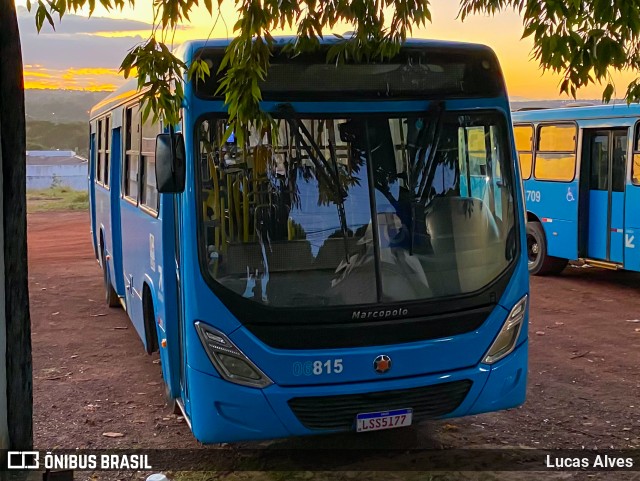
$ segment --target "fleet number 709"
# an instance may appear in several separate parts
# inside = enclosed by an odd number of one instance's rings
[[[529,202],[540,202],[541,198],[541,194],[540,191],[532,190],[527,190],[526,193],[526,201]]]

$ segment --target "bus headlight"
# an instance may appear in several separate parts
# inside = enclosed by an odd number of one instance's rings
[[[274,383],[237,347],[228,337],[219,331],[201,322],[196,322],[195,326],[201,341],[212,363],[221,376],[226,380],[236,384],[259,388],[263,388]]]
[[[522,299],[520,299],[512,309],[507,318],[498,335],[488,351],[483,361],[485,364],[492,364],[503,358],[512,352],[514,348],[520,333],[526,313],[528,298],[526,294]]]

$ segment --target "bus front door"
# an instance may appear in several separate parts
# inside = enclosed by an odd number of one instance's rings
[[[597,129],[589,132],[587,150],[585,154],[589,156],[589,189],[587,257],[622,264],[623,262],[624,234],[624,203],[625,171],[627,151],[628,129]]]

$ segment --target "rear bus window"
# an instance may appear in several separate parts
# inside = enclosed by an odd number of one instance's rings
[[[571,181],[574,177],[576,158],[576,126],[573,124],[555,124],[539,126],[538,134],[538,148],[536,153],[536,157],[534,173],[536,178],[541,180],[560,181]]]
[[[533,144],[534,130],[532,125],[519,125],[514,127],[515,144],[519,159],[522,178],[525,180],[531,178],[533,158]]]

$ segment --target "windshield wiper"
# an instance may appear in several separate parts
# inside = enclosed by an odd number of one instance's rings
[[[295,115],[296,112],[290,104],[280,104],[277,109],[290,126],[302,148],[306,151],[310,159],[313,163],[318,176],[323,178],[323,181],[327,183],[334,195],[334,202],[337,208],[341,231],[343,235],[345,251],[345,260],[349,264],[348,227],[344,205],[347,195],[340,182],[340,175],[338,167],[335,145],[330,141],[329,144],[329,150],[331,158],[331,164],[326,158],[306,127]]]

